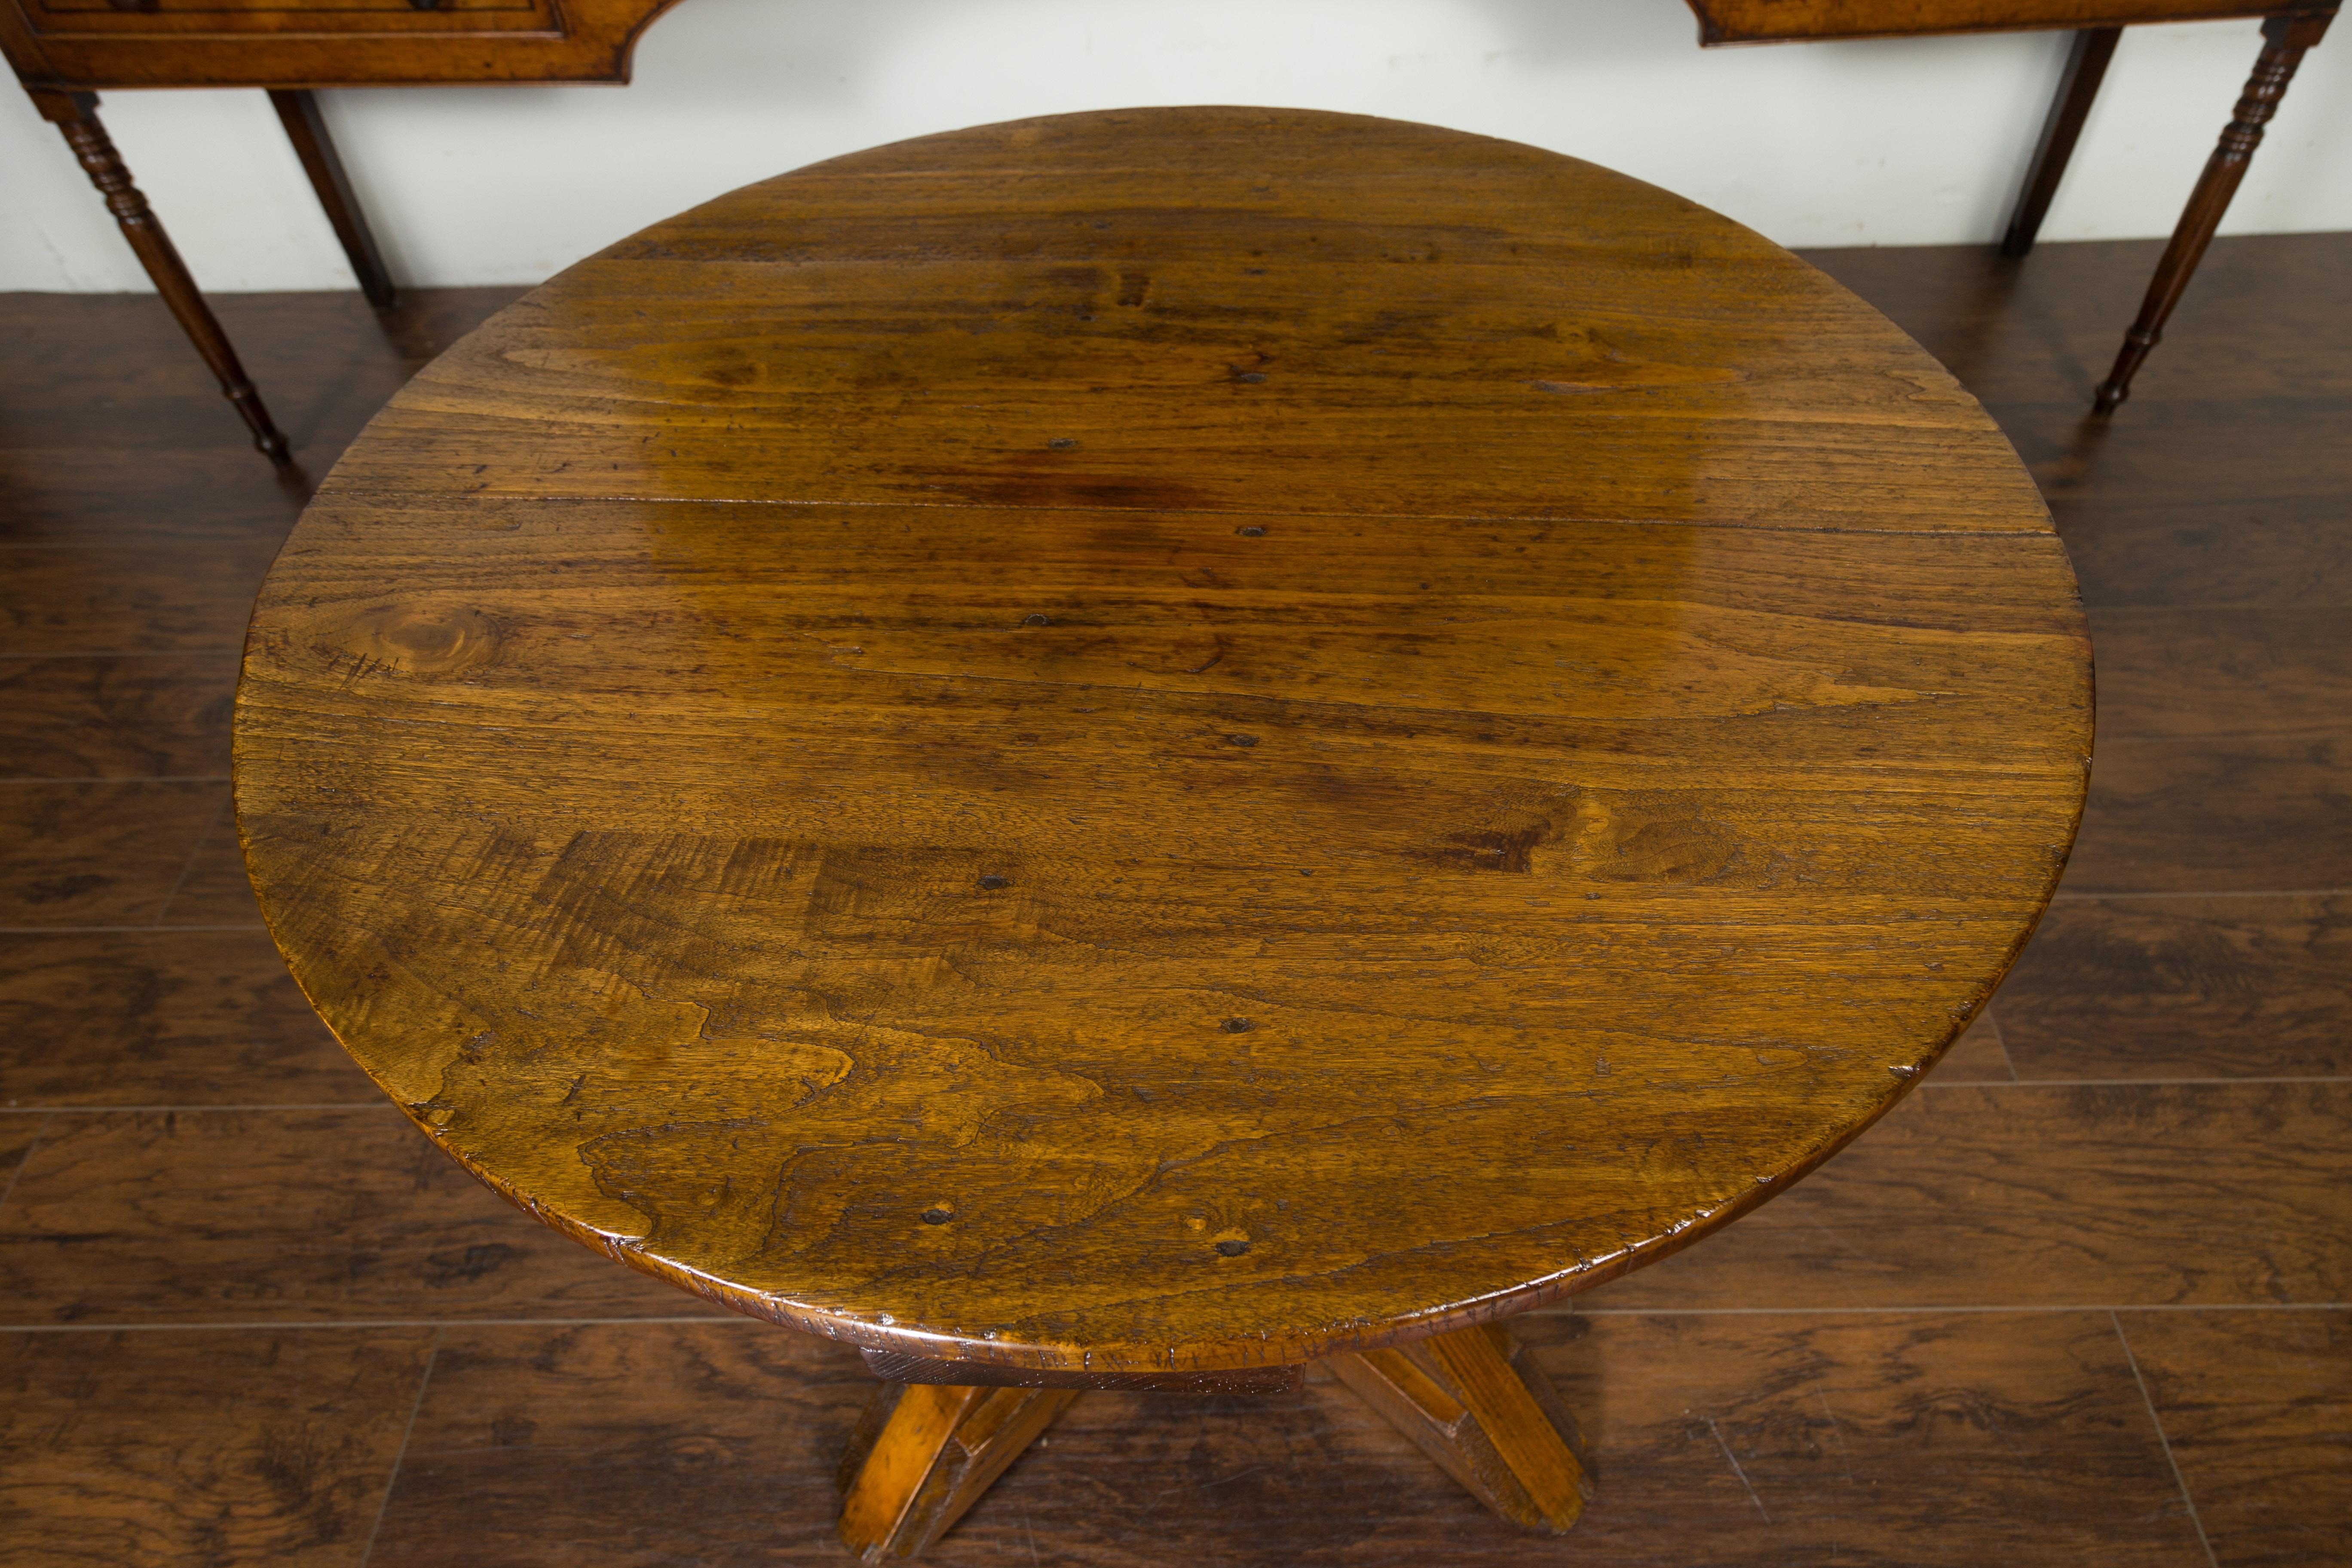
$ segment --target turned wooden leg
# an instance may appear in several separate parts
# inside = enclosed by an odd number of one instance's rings
[[[865,1563],[912,1558],[939,1540],[1077,1395],[1078,1390],[895,1384],[881,1384],[865,1414],[836,1478],[845,1499],[838,1531],[845,1544]]]
[[[2029,253],[2063,174],[2121,35],[2121,27],[2098,27],[2077,31],[2016,207],[2000,247],[2002,256],[2020,258]]]
[[[291,461],[288,443],[270,419],[227,338],[143,195],[136,186],[98,118],[96,93],[36,90],[30,94],[44,118],[58,124],[163,297],[218,380],[223,390],[252,431],[257,447],[279,465]]]
[[[308,90],[272,90],[268,93],[370,304],[379,310],[395,305],[397,293],[324,121],[314,94]]]
[[[2153,278],[2139,313],[2106,380],[2095,390],[2095,413],[2108,414],[2127,397],[2133,376],[2161,337],[2162,327],[2179,301],[2213,236],[2305,50],[2318,43],[2334,14],[2330,11],[2317,15],[2273,16],[2263,23],[2264,46],[2234,113],[2204,168]]]
[[[1574,1524],[1585,1503],[1584,1472],[1569,1446],[1575,1423],[1531,1355],[1500,1327],[1489,1325],[1443,1334],[1395,1348],[1331,1356],[1328,1363],[1340,1381],[1420,1447],[1428,1456],[1501,1517],[1521,1526],[1562,1533]]]

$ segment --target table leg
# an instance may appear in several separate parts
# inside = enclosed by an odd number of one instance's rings
[[[142,192],[136,186],[98,117],[96,93],[41,90],[30,93],[42,116],[58,126],[95,186],[102,193],[121,230],[173,312],[252,432],[257,447],[280,466],[291,461],[288,442],[271,420],[227,338]]]
[[[939,1540],[1077,1395],[1078,1390],[887,1384],[878,1388],[842,1462],[837,1482],[845,1499],[838,1531],[843,1542],[864,1563],[912,1558]]]
[[[2030,252],[2073,153],[2122,33],[2120,26],[2083,29],[2075,32],[2061,80],[2000,248],[2002,256],[2021,258]]]
[[[268,95],[352,267],[366,300],[378,310],[391,309],[396,302],[396,291],[325,123],[314,93],[309,90],[270,90]]]
[[[2334,14],[2330,11],[2315,15],[2272,16],[2263,24],[2264,45],[2235,111],[2204,168],[2153,278],[2140,310],[2106,379],[2095,391],[2095,412],[2106,415],[2126,399],[2135,373],[2161,338],[2162,328],[2179,301],[2213,236],[2305,50],[2318,43]]]
[[[1328,1364],[1342,1381],[1496,1514],[1521,1526],[1562,1533],[1576,1522],[1584,1504],[1588,1484],[1570,1447],[1574,1421],[1530,1354],[1498,1326],[1488,1325],[1433,1337],[1395,1348],[1331,1356]]]

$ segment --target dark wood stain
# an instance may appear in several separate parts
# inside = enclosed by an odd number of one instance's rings
[[[1343,1390],[1317,1379],[1294,1402],[1087,1395],[935,1552],[940,1563],[2202,1563],[2130,1379],[2096,1344],[2105,1311],[1960,1314],[1872,1310],[1586,1318],[1583,1331],[1521,1319],[1597,1443],[1597,1503],[1559,1543],[1507,1531]],[[313,1422],[314,1374],[286,1392],[291,1342],[373,1342],[380,1331],[272,1329],[281,1285],[415,1265],[448,1240],[520,1247],[502,1267],[508,1299],[560,1300],[598,1268],[497,1206],[451,1211],[428,1182],[408,1241],[387,1248],[365,1227],[336,1243],[310,1194],[343,1185],[344,1129],[309,1120],[272,1154],[285,1184],[264,1191],[213,1153],[158,1163],[140,1139],[79,1143],[89,1188],[148,1183],[158,1222],[80,1240],[10,1241],[102,1309],[149,1321],[142,1301],[208,1301],[229,1331],[41,1332],[0,1392],[1,1468],[40,1483],[16,1493],[10,1536],[91,1561],[356,1563],[366,1521],[322,1544],[320,1493],[359,1495],[342,1479],[283,1489],[264,1475],[354,1473],[263,1460],[404,1426],[416,1389],[410,1372],[356,1382]],[[2092,606],[2336,606],[2352,600],[2342,387],[2352,364],[2352,241],[2304,235],[2221,240],[2104,448],[2073,448],[2079,405],[2157,247],[2045,245],[2019,270],[1976,247],[1813,253],[1956,369],[2053,478],[2060,529]],[[705,1323],[452,1328],[372,1563],[441,1564],[455,1540],[486,1563],[844,1562],[833,1535],[832,1467],[870,1384],[849,1350],[731,1317]],[[1877,1162],[1868,1138],[1790,1204],[1852,1165],[1931,1227],[1932,1243],[1846,1262],[1876,1302],[1916,1279],[1919,1302],[2007,1275],[2021,1252],[2103,1308],[2118,1279],[2181,1295],[2125,1246],[2128,1228],[2222,1280],[2262,1277],[2251,1249],[2274,1227],[2296,1279],[2331,1211],[2292,1215],[2345,1162],[2324,1118],[2226,1110],[2182,1136],[2168,1089],[2114,1081],[2050,1115],[2046,1089],[1973,1111],[1968,1138],[1904,1137],[1902,1160]],[[1927,1078],[1916,1110],[1968,1076],[1996,1083],[1995,1024],[2027,1076],[2108,1079],[2342,1072],[2341,912],[2326,895],[2216,899],[2150,879],[2168,897],[2058,901],[1999,998]],[[0,297],[0,400],[48,433],[0,465],[0,536],[18,544],[138,542],[172,556],[282,534],[299,503],[238,441],[208,380],[152,299]],[[2347,1509],[2329,1462],[2343,1426],[2341,1312],[2121,1312],[2208,1533],[2225,1564],[2341,1559]],[[158,1078],[215,1102],[256,1094],[252,1064],[310,1059],[234,952],[202,963],[129,933],[88,933],[47,984],[9,991],[8,1026],[45,1039],[131,1037]],[[412,363],[354,294],[218,300],[257,372],[300,391],[281,408],[318,474]],[[2298,815],[2280,792],[2340,790],[2341,773],[2213,773],[2210,854],[2269,855],[2264,825]],[[1769,1247],[1749,1254],[1725,1292],[1745,1309],[1849,1303],[1819,1231],[1812,1262]],[[513,296],[492,290],[411,295],[391,330],[429,346]],[[2247,1211],[2235,1164],[2248,1149],[2300,1165],[2284,1205]],[[43,1131],[71,1132],[77,1117],[0,1115],[0,1189]],[[1823,1220],[1846,1245],[1874,1248],[1889,1221],[1861,1191]],[[1706,589],[1758,605],[1766,553]],[[152,1011],[72,991],[89,984],[163,988]],[[37,847],[20,819],[0,845],[12,868]],[[1687,1256],[1731,1248],[1785,1204]],[[43,1059],[39,1080],[71,1089],[73,1063]],[[2103,720],[2134,722],[2110,689]],[[220,1078],[197,1081],[215,1038]]]
[[[8,1476],[7,1558],[18,1563],[279,1563],[357,1568],[374,1526],[427,1364],[435,1330],[404,1327],[331,1331],[94,1332],[62,1335],[0,1331],[0,1466]]]
[[[0,1105],[199,1105],[207,1101],[372,1104],[374,1093],[300,995],[263,931],[250,931],[0,935]]]
[[[16,1323],[280,1321],[446,1318],[689,1315],[715,1310],[580,1250],[520,1216],[458,1171],[384,1106],[341,1110],[62,1113],[53,1118],[0,1214],[0,1302]]]
[[[2091,798],[2063,885],[2068,894],[2276,891],[2352,888],[2352,811],[2345,782],[2352,768],[2352,727],[2333,734],[2118,742],[2102,747],[2093,773]]]
[[[2016,1078],[2005,1047],[2005,1037],[1990,1008],[1977,1017],[1932,1069],[1932,1081],[1940,1085],[1968,1082],[2011,1082]],[[2005,995],[2011,983],[2004,983]]]
[[[204,650],[234,653],[240,646],[251,603],[274,552],[266,543],[203,553],[193,560],[161,560],[144,545],[65,545],[0,549],[0,655],[68,655]]]
[[[161,923],[173,926],[260,926],[261,921],[230,815],[225,814],[212,825],[192,856],[181,881],[157,918]]]
[[[2338,605],[2295,607],[2093,609],[2090,614],[2101,698],[2111,719],[2102,726],[2101,742],[2291,735],[2325,738],[2352,734],[2352,602]]]
[[[2128,1312],[2118,1315],[2218,1564],[2225,1568],[2343,1562],[2352,1557],[2352,1482],[2345,1465],[2348,1410],[2352,1412],[2352,1310],[2254,1314]]]
[[[2048,912],[2033,942],[2004,984],[1996,1005],[2001,1035],[2021,1078],[2128,1079],[2147,1078],[2352,1076],[2352,896],[2291,895],[2262,898],[2194,897],[2059,900]]]
[[[1520,1321],[1548,1372],[1582,1417],[1600,1500],[1568,1538],[1531,1537],[1496,1521],[1318,1367],[1297,1394],[1241,1396],[1081,1395],[926,1562],[1163,1565],[1174,1553],[1239,1564],[1635,1563],[1941,1564],[2104,1563],[2193,1568],[2202,1555],[2110,1317],[2103,1312],[1974,1315],[1534,1318]],[[871,1385],[845,1349],[753,1324],[449,1329],[372,1563],[376,1568],[431,1563],[461,1528],[486,1563],[570,1568],[663,1561],[840,1563],[831,1527],[833,1465]]]
[[[2352,1296],[2352,1193],[2339,1174],[2352,1161],[2352,1083],[2037,1086],[1935,1085],[1931,1081],[1818,1174],[1719,1238],[1591,1293],[1595,1309],[1750,1306],[2002,1306],[2325,1303]]]
[[[227,785],[217,782],[139,782],[68,783],[0,781],[0,840],[12,847],[4,871],[0,871],[0,926],[47,927],[151,923],[158,919],[206,831],[227,809]]]
[[[0,746],[5,746],[6,773],[27,778],[228,777],[229,721],[236,667],[233,655],[208,656],[0,659]]]
[[[1895,1100],[1974,1014],[2040,912],[2075,825],[2089,735],[2086,647],[2070,575],[2024,471],[1973,400],[1878,315],[1782,250],[1647,185],[1522,146],[1360,117],[1218,108],[1070,116],[963,132],[832,161],[687,212],[566,271],[421,371],[344,457],[281,555],[257,608],[236,719],[239,827],[273,934],[345,1045],[449,1153],[574,1237],[751,1313],[908,1353],[1103,1373],[1219,1371],[1432,1335],[1573,1291],[1685,1245],[1785,1189]]]

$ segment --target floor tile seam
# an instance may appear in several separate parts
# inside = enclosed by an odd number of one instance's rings
[[[1939,1082],[1930,1071],[1918,1084],[1919,1089],[2132,1088],[2193,1087],[2352,1083],[2352,1075],[2337,1074],[2186,1077],[2160,1078],[2072,1078],[1996,1079],[1954,1079]]]
[[[0,775],[0,784],[233,784],[233,775]]]
[[[2317,888],[2201,890],[2136,890],[2059,892],[2053,895],[2052,903],[2153,900],[2273,899],[2344,897],[2352,895],[2352,888],[2323,887]]]
[[[358,1110],[375,1111],[398,1111],[401,1108],[379,1094],[372,1099],[320,1102],[251,1102],[103,1105],[76,1104],[44,1106],[0,1106],[0,1116],[44,1114],[90,1116],[111,1114],[162,1114],[190,1115],[197,1113],[308,1112]]]
[[[2210,1568],[2219,1568],[2218,1559],[2203,1525],[2192,1495],[2171,1445],[2161,1416],[2158,1411],[2119,1318],[2111,1312],[2114,1331],[2158,1437],[2160,1446],[2176,1481],[2180,1496]]]
[[[0,937],[17,936],[148,934],[235,931],[266,932],[268,929],[261,921],[225,924],[179,924],[0,927]]]
[[[2203,744],[2290,741],[2331,740],[2346,737],[2348,731],[2339,717],[2336,721],[2293,730],[2268,729],[2240,731],[2235,731],[2180,735],[2098,733],[2095,742],[2100,746],[2147,747],[2163,745],[2184,746]]]
[[[163,784],[227,784],[233,782],[233,775],[208,775],[184,777],[115,777],[57,778],[26,775],[0,775],[0,786],[21,788],[61,784],[102,784],[115,786],[148,786]]]
[[[2122,1313],[2158,1314],[2317,1312],[2352,1312],[2352,1301],[2181,1303],[2042,1303],[2011,1304],[1954,1303],[1855,1306],[1645,1307],[1586,1307],[1571,1302],[1559,1306],[1531,1309],[1524,1317],[1839,1317],[2088,1313],[2112,1316]]]
[[[43,1123],[37,1125],[25,1151],[8,1173],[6,1181],[0,1184],[0,1214],[5,1214],[9,1200],[24,1171],[30,1165],[47,1132],[46,1119]]]
[[[0,652],[0,660],[26,662],[71,659],[121,659],[155,658],[175,658],[233,660],[239,658],[243,651],[242,646],[207,644],[185,647],[149,650],[69,647],[47,650],[19,652]]]
[[[1999,1023],[1996,1012],[1996,1003],[1989,1001],[1982,1010],[1982,1017],[2000,1050],[2012,1083],[2021,1081],[2021,1077],[2006,1044],[2005,1034]]]
[[[446,1329],[436,1328],[404,1430],[387,1474],[379,1504],[356,1568],[365,1568],[380,1533],[433,1374]]]
[[[0,1334],[292,1332],[343,1331],[372,1332],[398,1329],[447,1329],[514,1327],[544,1328],[742,1323],[773,1331],[781,1325],[738,1312],[695,1315],[665,1314],[638,1317],[536,1317],[412,1318],[273,1321],[265,1319],[222,1321],[110,1321],[64,1323],[0,1323]]]
[[[225,794],[215,805],[187,855],[179,874],[159,907],[154,918],[158,924],[167,921],[171,908],[176,900],[194,866],[211,842],[222,817],[228,810],[231,804],[230,797]]]
[[[220,648],[114,650],[61,655],[45,652],[15,652],[0,650],[0,662],[29,662],[63,658],[100,658],[114,659],[205,658],[226,661],[236,659],[242,649],[225,647]]]

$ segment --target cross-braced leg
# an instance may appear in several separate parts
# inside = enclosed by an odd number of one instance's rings
[[[1390,1349],[1333,1355],[1328,1363],[1338,1377],[1498,1515],[1522,1526],[1561,1533],[1573,1525],[1586,1502],[1586,1477],[1571,1448],[1574,1420],[1531,1355],[1500,1327],[1490,1325],[1445,1333]]]
[[[843,1460],[837,1482],[845,1499],[838,1531],[845,1544],[866,1563],[910,1559],[940,1539],[1078,1394],[1076,1390],[887,1383],[877,1390]]]

